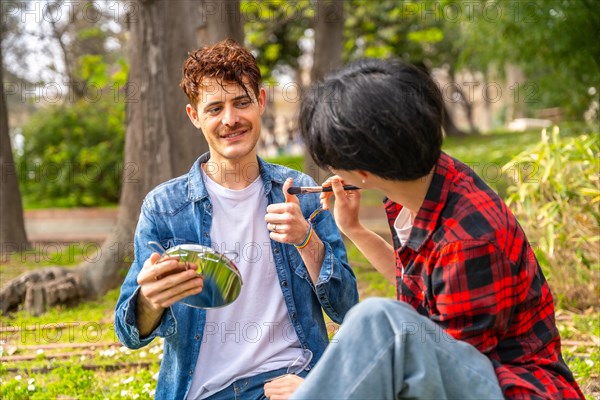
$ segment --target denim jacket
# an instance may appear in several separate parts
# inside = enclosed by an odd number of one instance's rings
[[[158,241],[166,248],[187,242],[211,247],[210,229],[212,220],[212,206],[201,175],[200,164],[209,160],[209,153],[205,153],[195,162],[189,173],[160,185],[148,194],[143,203],[135,235],[134,250],[135,258],[122,286],[115,312],[115,327],[118,338],[127,347],[137,349],[148,344],[156,337],[164,337],[164,350],[156,392],[156,399],[184,399],[190,387],[201,345],[207,312],[177,303],[166,309],[157,328],[146,337],[141,339],[136,323],[136,301],[139,289],[136,278],[151,251],[145,246],[149,240]],[[348,263],[344,244],[330,212],[322,212],[314,220],[314,229],[325,245],[325,256],[316,285],[313,284],[300,255],[293,245],[270,241],[280,285],[290,318],[303,349],[312,352],[313,357],[307,369],[312,368],[322,355],[328,343],[328,337],[322,310],[335,322],[340,323],[349,309],[359,301],[355,277]],[[297,171],[281,166],[268,163],[258,158],[260,172],[269,204],[285,202],[282,186],[287,177],[293,177],[295,185],[310,186],[316,184],[311,178]],[[319,205],[318,195],[299,196],[302,213],[307,218]]]

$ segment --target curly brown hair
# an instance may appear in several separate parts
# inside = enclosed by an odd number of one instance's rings
[[[190,53],[183,65],[183,76],[180,85],[193,106],[197,106],[200,94],[203,78],[215,78],[221,86],[225,82],[234,82],[240,85],[249,96],[248,89],[242,80],[246,79],[255,95],[254,97],[258,97],[259,89],[262,79],[260,71],[255,58],[250,52],[231,39],[226,39],[211,46],[204,47]]]

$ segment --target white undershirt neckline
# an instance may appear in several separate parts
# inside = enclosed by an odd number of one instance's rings
[[[413,225],[414,221],[414,217],[411,211],[407,208],[403,207],[400,212],[397,216],[394,222],[394,227],[401,246],[403,246],[409,238]]]

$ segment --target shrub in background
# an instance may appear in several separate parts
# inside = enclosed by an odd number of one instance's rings
[[[123,101],[115,101],[114,96],[102,95],[95,101],[81,99],[75,102],[49,106],[37,111],[23,128],[24,144],[22,155],[17,156],[17,165],[24,202],[29,207],[50,207],[97,206],[118,203],[122,172],[125,129],[125,109]]]
[[[600,161],[599,134],[596,132],[568,138],[560,138],[558,127],[554,127],[550,136],[544,129],[541,142],[532,150],[520,154],[503,167],[503,172],[512,178],[513,183],[508,189],[507,202],[520,221],[533,244],[535,252],[553,291],[555,299],[562,307],[582,309],[598,305],[600,289],[597,285],[600,269]]]

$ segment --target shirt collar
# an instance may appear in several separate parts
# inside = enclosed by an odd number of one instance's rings
[[[453,160],[450,156],[442,152],[436,164],[433,176],[425,198],[421,207],[415,218],[410,236],[406,243],[407,246],[418,252],[421,248],[431,237],[435,230],[447,200],[450,183],[456,172]]]
[[[195,161],[188,174],[188,200],[193,201],[198,201],[209,196],[205,186],[200,169],[200,165],[207,162],[210,157],[210,151],[203,154]],[[259,157],[257,157],[261,178],[264,184],[265,195],[268,195],[272,188],[273,183],[283,184],[287,175],[283,169],[284,167],[266,162]]]

